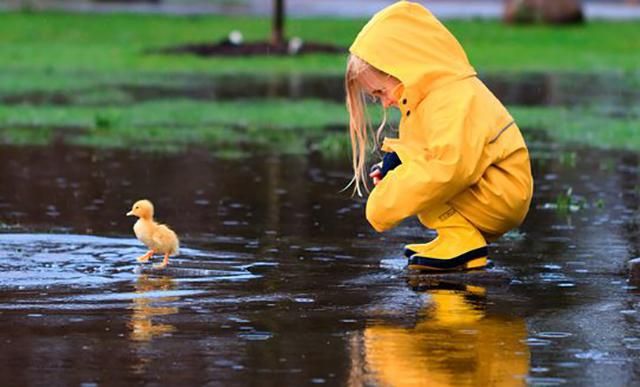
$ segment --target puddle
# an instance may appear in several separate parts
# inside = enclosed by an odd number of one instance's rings
[[[549,107],[558,106],[568,107],[575,106],[591,106],[608,107],[613,115],[624,116],[640,101],[640,91],[630,83],[629,77],[621,74],[573,74],[551,73],[530,73],[528,74],[489,74],[481,76],[483,80],[499,99],[508,105],[533,106],[545,106]]]
[[[258,77],[230,75],[222,77],[201,77],[197,78],[179,77],[170,84],[117,84],[105,85],[99,89],[83,89],[72,93],[58,92],[34,92],[0,96],[0,102],[7,105],[21,104],[44,105],[101,105],[105,104],[124,105],[134,102],[143,102],[162,99],[184,99],[212,101],[225,100],[278,98],[293,99],[322,99],[344,103],[344,82],[342,76],[298,75],[277,75],[266,77]]]
[[[403,245],[430,237],[414,219],[403,223],[391,233],[377,236],[365,223],[363,202],[340,192],[349,179],[348,163],[320,157],[265,155],[223,160],[197,147],[181,153],[162,154],[69,147],[0,147],[0,342],[0,369],[8,385],[38,384],[54,379],[63,384],[140,383],[250,385],[268,380],[275,385],[378,385],[435,382],[446,385],[528,384],[541,385],[627,385],[640,379],[640,372],[635,365],[640,345],[640,294],[626,283],[626,261],[640,255],[640,156],[634,153],[555,147],[541,140],[531,143],[537,191],[526,224],[491,247],[492,268],[484,272],[434,276],[408,274],[399,255]],[[145,196],[155,202],[157,219],[171,225],[181,238],[181,255],[172,259],[168,270],[157,271],[134,262],[145,248],[132,237],[132,219],[125,216],[132,202]],[[579,208],[563,210],[562,200],[580,204]]]
[[[119,105],[165,99],[185,99],[211,101],[278,98],[295,100],[302,99],[319,99],[344,103],[344,81],[342,75],[332,76],[293,74],[255,77],[244,75],[229,75],[222,77],[177,77],[169,84],[106,84],[97,89],[84,89],[71,92],[33,92],[9,95],[0,95],[0,102],[6,105],[24,104],[39,105],[87,105],[92,106]],[[565,107],[580,106],[597,106],[601,109],[606,108],[611,116],[624,117],[630,114],[640,101],[640,93],[627,76],[620,74],[593,74],[547,73],[501,74],[490,73],[479,75],[497,97],[507,105],[530,106],[561,106]]]
[[[173,259],[171,267],[165,270],[155,270],[146,265],[137,265],[135,258],[147,252],[136,239],[110,238],[83,235],[63,234],[15,234],[5,233],[0,235],[0,249],[5,252],[0,258],[0,269],[3,274],[0,278],[0,289],[10,289],[29,290],[59,286],[75,287],[104,286],[120,282],[130,282],[141,274],[171,274],[175,280],[181,282],[198,280],[211,282],[225,280],[245,280],[259,277],[249,272],[244,264],[249,262],[246,256],[239,256],[231,260],[223,253],[218,255],[214,252],[205,252],[182,247],[180,256]],[[103,299],[118,297],[113,295],[103,296]]]

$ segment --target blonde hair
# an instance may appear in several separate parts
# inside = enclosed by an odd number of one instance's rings
[[[367,94],[362,84],[362,77],[376,75],[391,76],[377,69],[355,55],[350,54],[347,63],[345,77],[346,105],[349,115],[349,129],[352,151],[352,162],[354,173],[353,178],[346,188],[352,185],[354,186],[354,193],[361,197],[363,189],[369,191],[367,181],[368,175],[366,167],[366,158],[367,148],[370,142],[373,150],[377,149],[380,136],[386,124],[387,116],[387,111],[383,108],[383,117],[382,121],[375,132],[375,136],[370,136],[369,132],[373,132],[367,110]]]

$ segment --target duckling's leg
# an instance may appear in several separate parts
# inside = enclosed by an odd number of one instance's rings
[[[154,265],[154,269],[161,269],[165,268],[168,264],[169,260],[169,253],[165,253],[164,258],[162,263],[157,265]]]
[[[149,250],[147,253],[137,258],[137,261],[143,263],[148,262],[151,257],[155,254],[155,251],[153,250]]]

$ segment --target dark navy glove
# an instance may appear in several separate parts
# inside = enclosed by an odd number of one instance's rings
[[[402,163],[396,152],[389,152],[384,154],[381,165],[377,164],[372,167],[371,171],[372,173],[377,170],[381,173],[376,177],[381,180],[385,177],[388,172],[394,169]]]
[[[402,163],[396,152],[390,152],[384,154],[382,163],[381,172],[381,180],[390,171],[394,169]]]

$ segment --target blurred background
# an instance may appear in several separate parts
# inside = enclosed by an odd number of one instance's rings
[[[421,0],[452,31],[464,47],[479,76],[506,105],[522,129],[530,150],[536,189],[529,214],[523,225],[491,245],[492,268],[485,272],[436,276],[408,273],[400,253],[405,243],[423,242],[435,235],[410,218],[388,233],[376,234],[364,220],[364,200],[344,189],[352,176],[343,80],[347,48],[369,18],[393,0],[0,0],[0,361],[0,373],[6,385],[184,384],[233,386],[260,385],[637,385],[640,381],[640,293],[627,265],[640,254],[640,3],[636,0]],[[146,250],[132,235],[133,220],[124,215],[142,197],[154,201],[157,219],[172,226],[181,238],[182,251],[165,271],[155,272],[134,262]],[[392,112],[387,135],[393,135],[399,117]],[[370,106],[374,124],[383,116],[378,106]]]
[[[314,150],[344,154],[347,149],[341,78],[347,47],[367,18],[392,1],[150,0],[3,0],[0,4],[2,23],[0,94],[0,126],[4,143],[47,142],[54,137],[68,143],[106,147],[182,148],[187,145],[206,144],[215,152],[236,152],[247,141],[262,148],[274,145],[298,154]],[[562,1],[524,0],[495,1],[479,0],[457,1],[425,1],[426,5],[446,23],[462,43],[479,74],[511,109],[522,127],[546,130],[555,141],[584,143],[598,147],[640,147],[634,126],[637,121],[637,65],[640,55],[636,41],[640,8],[636,0]]]

